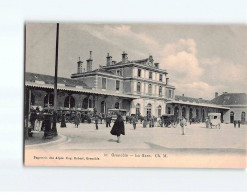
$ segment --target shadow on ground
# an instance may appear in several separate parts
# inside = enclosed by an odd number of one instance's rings
[[[237,154],[246,155],[246,150],[242,149],[226,148],[190,148],[169,148],[159,145],[148,142],[143,142],[146,144],[150,147],[151,150],[162,150],[173,153],[180,153],[203,154]]]

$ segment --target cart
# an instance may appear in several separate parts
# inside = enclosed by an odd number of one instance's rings
[[[172,114],[165,114],[167,115],[163,115],[159,118],[161,118],[161,122],[163,123],[164,127],[169,127],[169,128],[171,127],[176,128],[178,123],[177,120],[176,116]]]
[[[221,126],[221,113],[209,113],[208,116],[208,122],[207,120],[208,124],[208,128],[214,128],[212,127],[219,128],[220,130]]]

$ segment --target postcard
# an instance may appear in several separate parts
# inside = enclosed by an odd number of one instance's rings
[[[246,82],[247,68],[247,27],[243,25],[141,24],[47,23],[25,23],[25,55],[24,108],[24,166],[69,166],[104,167],[149,167],[202,168],[246,168],[247,96]]]

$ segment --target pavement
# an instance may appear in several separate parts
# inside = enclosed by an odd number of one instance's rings
[[[246,153],[246,138],[247,126],[242,126],[239,128],[234,128],[232,124],[222,124],[220,129],[209,129],[205,128],[205,123],[195,124],[186,126],[185,131],[185,135],[181,135],[181,130],[179,125],[175,128],[153,127],[155,128],[143,128],[141,124],[137,124],[136,131],[131,124],[125,124],[125,135],[121,137],[121,143],[116,142],[116,136],[112,136],[110,133],[111,128],[106,128],[104,124],[99,124],[99,130],[96,130],[94,124],[80,124],[79,128],[75,128],[74,124],[67,124],[67,128],[60,128],[59,123],[57,126],[59,137],[48,143],[44,143],[32,144],[32,148],[49,149],[70,151],[85,150],[154,150],[152,149],[161,150],[172,150],[182,152],[190,151],[191,152],[201,152],[203,151],[207,153],[218,152]],[[26,145],[26,149],[31,146]]]

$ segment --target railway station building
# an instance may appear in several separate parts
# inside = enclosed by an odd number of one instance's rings
[[[212,102],[207,100],[175,95],[175,86],[171,85],[169,81],[168,72],[160,68],[159,63],[156,63],[151,55],[144,59],[138,60],[129,60],[126,52],[122,52],[122,60],[118,62],[112,60],[112,56],[108,53],[106,57],[105,65],[99,67],[98,69],[92,70],[93,60],[91,51],[85,65],[80,59],[76,64],[77,68],[77,72],[72,74],[70,78],[58,77],[58,107],[78,110],[90,108],[96,108],[98,113],[107,113],[109,109],[113,108],[126,110],[128,115],[139,114],[143,116],[154,116],[159,117],[164,114],[173,114],[179,117],[183,116],[187,119],[196,118],[203,122],[209,112],[218,112],[222,113],[222,120],[224,120],[224,115],[228,115],[230,108],[226,105],[222,105],[217,102]],[[34,106],[49,107],[53,107],[53,87],[54,77],[52,76],[33,73],[25,73],[25,80],[26,92],[25,101]]]

